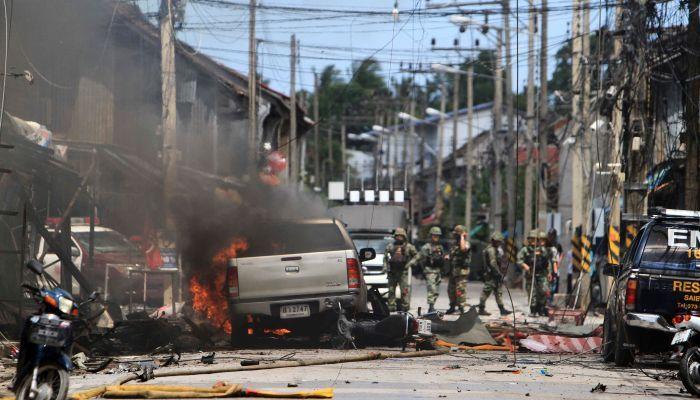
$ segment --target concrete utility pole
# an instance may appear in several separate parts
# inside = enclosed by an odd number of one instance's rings
[[[319,127],[319,89],[318,76],[316,72],[314,72],[314,93],[313,104],[314,126],[314,182],[317,187],[320,183],[320,170]]]
[[[326,182],[331,181],[334,175],[334,171],[333,142],[333,121],[331,121],[328,126],[327,133],[327,153],[328,151],[327,159],[328,157],[327,163],[328,167],[326,177]]]
[[[502,128],[503,92],[503,72],[501,54],[502,56],[503,30],[498,31],[498,39],[496,44],[495,61],[493,113],[493,130],[491,136],[491,145],[493,149],[494,165],[491,176],[490,189],[490,214],[489,218],[495,231],[502,231],[502,187],[501,164],[501,147],[500,133]]]
[[[582,123],[581,136],[581,145],[580,149],[582,156],[583,167],[582,172],[582,181],[584,185],[582,188],[583,205],[581,217],[584,225],[584,230],[585,234],[590,234],[592,227],[591,223],[592,201],[594,190],[592,175],[594,175],[591,154],[591,131],[589,127],[591,123],[591,84],[589,64],[590,56],[590,4],[589,0],[582,0],[583,13],[582,32],[582,56],[581,54],[582,66],[581,71],[583,84],[582,93],[582,100],[581,119]],[[582,299],[587,298],[588,289],[582,295]]]
[[[573,128],[572,131],[572,137],[576,142],[569,147],[571,163],[572,181],[572,221],[571,228],[574,230],[582,225],[583,221],[582,217],[584,205],[583,200],[583,191],[586,190],[583,180],[583,161],[581,158],[580,143],[582,140],[582,123],[581,110],[582,74],[580,70],[581,52],[582,47],[581,10],[581,0],[573,0],[572,45],[572,108],[571,115]]]
[[[538,134],[539,152],[537,173],[538,178],[537,212],[536,210],[537,226],[541,229],[546,229],[547,214],[548,194],[547,190],[548,184],[547,180],[550,167],[548,157],[548,145],[547,141],[549,120],[548,122],[548,78],[547,71],[548,21],[547,0],[541,0],[540,63],[540,76],[539,125]]]
[[[346,126],[345,121],[343,118],[341,121],[341,127],[340,131],[341,139],[341,166],[343,174],[347,173],[347,156],[346,151],[347,147],[346,142]]]
[[[503,27],[505,38],[505,62],[506,66],[505,75],[505,81],[507,121],[506,152],[507,156],[506,190],[507,206],[507,227],[509,233],[514,239],[515,235],[517,192],[516,184],[517,176],[517,150],[516,145],[517,141],[515,129],[514,110],[514,95],[512,91],[512,73],[510,15],[510,0],[502,0],[504,18]]]
[[[163,0],[161,4],[160,34],[161,42],[162,101],[162,117],[161,128],[163,136],[163,158],[165,174],[164,181],[164,194],[166,214],[166,227],[170,232],[175,230],[174,217],[170,208],[170,200],[174,194],[177,177],[177,133],[176,82],[175,59],[175,40],[172,19],[172,0]]]
[[[248,111],[249,126],[248,133],[248,167],[251,177],[254,172],[256,166],[257,154],[257,96],[256,92],[257,86],[257,75],[256,77],[257,61],[256,24],[256,0],[250,0],[249,5],[249,37],[248,50],[249,54],[248,77],[248,98],[249,96]]]
[[[412,197],[414,190],[413,191],[414,186],[413,171],[415,165],[416,157],[416,145],[420,145],[420,141],[416,142],[415,124],[413,120],[409,120],[409,138],[411,142],[410,151],[410,157],[409,155],[410,162],[408,166],[409,187],[410,194]],[[409,115],[414,116],[415,114],[415,94],[413,88],[410,95],[409,111]]]
[[[399,169],[399,123],[398,112],[394,112],[393,137],[393,141],[394,145],[393,154],[393,165],[390,171],[391,177],[391,190],[394,190],[394,180],[399,178],[397,172]]]
[[[161,2],[160,17],[161,61],[162,83],[162,120],[161,125],[163,140],[164,184],[163,188],[165,211],[165,224],[167,232],[176,232],[175,219],[171,206],[171,201],[174,196],[177,179],[177,160],[178,156],[177,139],[177,112],[175,54],[175,39],[172,20],[173,16],[172,0],[164,0]],[[165,304],[173,304],[174,298],[172,280],[165,278],[164,297]],[[94,222],[91,218],[91,227]]]
[[[471,232],[472,199],[472,180],[471,176],[472,170],[472,161],[471,144],[472,136],[473,114],[473,63],[470,62],[467,68],[467,135],[464,152],[465,170],[465,220],[464,225],[467,232]]]
[[[690,78],[688,93],[689,98],[686,102],[686,121],[687,131],[685,136],[686,154],[685,201],[685,208],[691,210],[696,210],[700,209],[700,203],[699,164],[698,155],[700,144],[697,139],[700,134],[700,122],[698,118],[699,109],[697,104],[700,99],[700,81],[694,78],[700,74],[700,61],[697,56],[693,55],[700,51],[700,19],[698,16],[698,7],[700,3],[698,0],[691,0],[688,6],[688,10],[694,10],[690,13],[688,25],[688,30],[689,58],[688,80]]]
[[[527,164],[525,176],[524,189],[524,203],[523,224],[524,232],[528,232],[532,229],[533,193],[533,170],[536,165],[531,156],[533,148],[532,144],[535,139],[535,82],[535,51],[534,40],[536,20],[536,13],[532,1],[528,1],[529,6],[528,41],[528,55],[527,60],[528,70],[527,74],[526,103],[527,137],[527,149],[526,160]]]
[[[442,184],[443,160],[442,161],[443,151],[445,116],[446,106],[446,88],[443,78],[440,87],[441,98],[440,103],[440,111],[438,133],[438,143],[436,151],[437,152],[436,159],[436,169],[435,192],[436,197],[435,206],[435,214],[437,221],[440,221],[444,207],[441,188]]]
[[[290,41],[290,129],[288,149],[288,154],[289,162],[288,166],[289,170],[290,181],[293,185],[297,183],[299,174],[299,163],[300,155],[298,150],[297,133],[296,95],[296,66],[297,62],[296,49],[296,37],[292,33]]]
[[[448,224],[449,227],[453,227],[455,223],[455,200],[457,168],[457,154],[459,111],[459,95],[460,73],[454,73],[453,76],[454,80],[453,85],[453,113],[452,117],[453,123],[452,144],[451,142],[452,150],[453,168],[450,177],[451,190],[450,193],[450,204]]]

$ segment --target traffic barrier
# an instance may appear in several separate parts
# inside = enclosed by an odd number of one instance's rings
[[[631,224],[626,226],[625,245],[625,250],[629,249],[631,246],[633,240],[636,236],[638,232],[638,230],[636,226]]]
[[[608,262],[612,264],[620,264],[620,235],[619,231],[617,227],[611,225],[609,228],[608,239]]]
[[[508,257],[508,261],[511,263],[515,263],[516,262],[517,252],[517,248],[516,246],[513,238],[510,238],[506,239],[506,253]]]
[[[574,268],[581,271],[581,244],[580,235],[574,234],[571,239],[572,249],[572,263]]]
[[[591,256],[591,238],[585,235],[581,235],[581,270],[585,272],[589,272],[592,257]]]

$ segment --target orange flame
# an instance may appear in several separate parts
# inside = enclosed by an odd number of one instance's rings
[[[271,334],[277,336],[284,336],[291,333],[291,331],[287,329],[283,328],[278,328],[280,329],[264,329],[264,333],[267,334]]]
[[[227,333],[231,334],[231,324],[230,317],[228,313],[228,301],[225,288],[228,262],[231,258],[237,257],[238,252],[247,250],[248,244],[245,239],[239,238],[234,238],[228,247],[221,249],[212,259],[212,268],[206,270],[207,274],[203,273],[196,273],[190,278],[189,287],[192,298],[193,309],[209,319],[214,326],[219,327]],[[213,269],[213,275],[209,274]]]

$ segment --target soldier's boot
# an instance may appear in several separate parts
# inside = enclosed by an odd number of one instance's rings
[[[479,305],[478,310],[478,314],[481,316],[489,316],[492,314],[485,310],[485,306],[483,305]]]
[[[506,308],[502,305],[500,306],[499,307],[500,315],[502,316],[506,316],[512,314],[512,311],[505,309]]]
[[[459,306],[459,312],[460,314],[464,314],[465,312],[465,308],[463,306]]]
[[[549,315],[545,305],[542,305],[540,308],[540,310],[539,315],[547,317]]]
[[[454,305],[452,304],[450,304],[450,306],[446,312],[446,314],[454,314],[456,310]]]
[[[428,313],[430,313],[435,312],[434,304],[429,304]]]

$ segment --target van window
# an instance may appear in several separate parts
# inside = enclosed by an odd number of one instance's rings
[[[273,225],[263,225],[251,232],[248,238],[249,249],[239,256],[243,257],[250,257],[276,255],[319,252],[350,249],[336,224],[281,223]]]
[[[699,246],[693,246],[691,240],[697,238],[693,231],[699,231],[700,227],[689,225],[657,224],[649,228],[649,235],[642,254],[642,259],[640,267],[654,269],[677,270],[685,270],[689,269],[694,270],[700,267],[700,257],[695,257],[693,249]]]
[[[94,248],[96,253],[115,253],[138,254],[139,250],[122,235],[115,231],[96,231],[94,234]],[[85,249],[89,249],[89,232],[74,232],[73,234]]]

